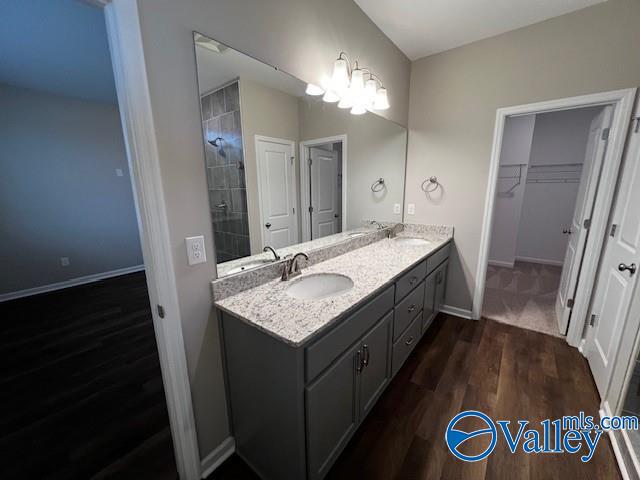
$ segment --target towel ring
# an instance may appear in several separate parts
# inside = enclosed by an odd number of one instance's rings
[[[432,176],[427,179],[424,180],[421,185],[421,189],[426,193],[430,193],[435,191],[440,185],[436,176]],[[428,183],[428,185],[424,185]]]
[[[385,182],[383,178],[382,177],[377,180],[371,185],[371,191],[375,193],[379,192],[385,188]]]

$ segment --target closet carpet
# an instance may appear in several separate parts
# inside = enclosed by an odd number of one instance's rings
[[[500,267],[488,265],[484,301],[482,316],[503,323],[555,336],[560,336],[555,313],[555,301],[559,285],[561,273],[561,267],[523,262],[516,262],[514,268]]]

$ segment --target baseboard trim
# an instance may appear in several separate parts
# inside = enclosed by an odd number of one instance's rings
[[[0,302],[3,302],[16,299],[53,291],[81,285],[95,282],[109,278],[137,272],[144,270],[144,265],[137,265],[135,266],[84,276],[64,281],[9,293],[0,294]]]
[[[497,260],[489,260],[488,263],[489,265],[494,266],[508,268],[513,268],[514,266],[514,262],[501,261]]]
[[[630,476],[624,461],[624,457],[619,444],[618,440],[615,435],[615,431],[611,430],[607,432],[611,443],[615,458],[623,480],[630,480]],[[600,420],[604,416],[611,416],[609,410],[607,402],[604,402],[603,409],[602,407],[599,411]]]
[[[228,437],[217,447],[203,459],[201,461],[201,478],[206,478],[214,471],[229,457],[235,452],[235,439],[232,437]]]
[[[447,314],[460,317],[467,319],[473,319],[473,316],[471,310],[464,309],[452,306],[446,305],[442,305],[440,309],[441,312]]]
[[[559,266],[563,266],[563,261],[550,260],[531,257],[527,257],[517,256],[515,260],[518,261],[531,263],[535,263],[545,265]]]

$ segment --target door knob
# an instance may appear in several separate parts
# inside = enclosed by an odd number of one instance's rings
[[[340,216],[337,214],[338,213],[334,214],[334,218],[338,218]]]
[[[631,263],[630,265],[627,265],[623,263],[618,264],[618,269],[620,272],[624,272],[626,270],[630,271],[630,275],[634,275],[636,271],[637,267],[635,263]]]
[[[567,229],[563,229],[562,233],[565,234],[569,233],[568,232],[568,230]]]
[[[271,226],[271,223],[266,223],[265,226],[268,230]]]

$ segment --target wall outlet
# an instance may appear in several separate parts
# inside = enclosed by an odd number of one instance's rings
[[[415,204],[410,203],[410,204],[407,205],[407,214],[410,215],[414,215],[415,213]]]
[[[70,265],[70,261],[68,257],[60,257],[60,260],[61,266],[66,267]]]
[[[400,214],[401,212],[401,204],[395,202],[393,210],[394,214]]]
[[[123,169],[119,168],[115,168],[116,176],[121,177],[123,177],[124,174]]]
[[[190,265],[194,265],[206,262],[206,255],[203,236],[196,236],[194,237],[189,237],[185,238],[186,248],[187,248],[188,264]]]

